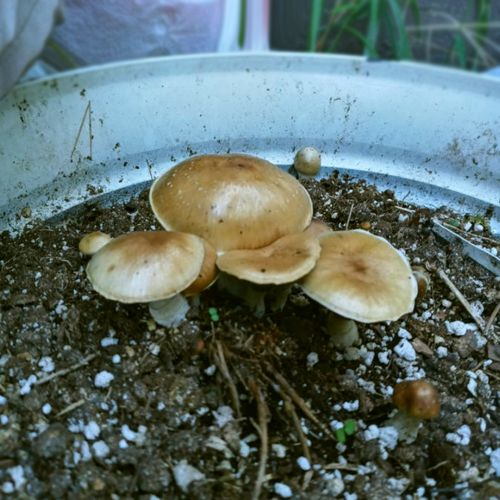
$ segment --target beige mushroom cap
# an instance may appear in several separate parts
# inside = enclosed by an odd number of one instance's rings
[[[204,246],[202,240],[194,235],[172,232],[156,231],[154,232],[135,232],[123,235],[112,240],[93,255],[87,266],[87,275],[95,290],[106,298],[126,303],[150,302],[169,298],[187,288],[198,276],[204,259]]]
[[[218,256],[217,263],[219,269],[237,278],[259,284],[272,284],[277,285],[296,281],[312,270],[319,257],[321,248],[319,242],[315,237],[300,232],[282,237],[265,247],[253,250],[233,250]]]
[[[98,250],[111,241],[112,237],[109,235],[100,231],[95,231],[86,235],[80,240],[79,245],[79,251],[86,255],[91,255],[95,254]]]
[[[305,188],[294,178],[271,163],[253,156],[238,154],[224,155],[204,155],[185,160],[164,174],[155,181],[150,191],[150,204],[155,215],[165,229],[192,233],[204,238],[212,244],[218,253],[226,250],[259,248],[267,245],[284,235],[299,232],[308,226],[312,217],[312,202]]]
[[[405,257],[386,240],[362,230],[331,232],[320,237],[321,255],[313,271],[305,277],[301,284],[305,293],[324,306],[342,316],[366,323],[398,319],[403,315],[412,311],[417,293],[417,285],[410,266]]]
[[[184,296],[189,297],[200,293],[211,286],[216,281],[218,274],[218,270],[216,266],[216,253],[214,249],[207,241],[202,239],[204,246],[204,257],[202,266],[197,277],[193,283],[182,292]]]

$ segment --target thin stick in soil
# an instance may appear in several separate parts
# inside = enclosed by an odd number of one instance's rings
[[[85,358],[80,362],[67,368],[59,370],[36,381],[33,385],[41,385],[46,383],[58,377],[63,376],[84,366],[97,357],[97,354],[91,354]]]
[[[347,231],[349,228],[349,226],[353,210],[354,206],[354,203],[352,203],[350,207],[350,208],[348,216],[346,223],[345,230]]]
[[[290,398],[280,389],[281,396],[283,397],[285,411],[289,414],[298,435],[298,438],[301,444],[304,455],[311,464],[311,456],[308,444],[299,419],[292,402]]]
[[[86,403],[87,399],[80,399],[80,400],[73,403],[69,405],[54,416],[57,418],[69,413],[73,411]]]
[[[233,405],[237,418],[241,418],[241,412],[239,400],[239,395],[235,384],[229,371],[226,361],[223,348],[221,343],[219,340],[215,340],[216,352],[214,352],[214,360],[217,367],[225,379],[228,385]]]
[[[499,301],[494,309],[485,327],[485,331],[484,332],[487,337],[491,330],[492,335],[495,339],[497,341],[499,340],[498,337],[494,331],[494,329],[492,328],[496,318],[500,310],[500,303]]]
[[[268,421],[270,414],[269,409],[261,389],[253,379],[250,379],[248,384],[257,404],[258,424],[256,427],[260,437],[261,443],[258,472],[252,496],[252,500],[258,500],[265,480],[265,474],[268,456]]]
[[[485,331],[485,327],[483,319],[476,315],[472,309],[471,305],[450,279],[447,275],[443,269],[438,269],[438,275],[453,293],[478,326],[483,334]]]
[[[314,414],[312,410],[309,406],[298,394],[290,385],[283,376],[279,373],[270,365],[267,363],[265,363],[266,368],[274,377],[283,390],[286,391],[293,401],[311,421],[317,425],[322,431],[330,437],[335,440],[335,436],[331,432]]]

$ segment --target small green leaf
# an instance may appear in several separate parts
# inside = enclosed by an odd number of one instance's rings
[[[343,428],[346,435],[353,435],[357,430],[357,424],[355,420],[353,419],[348,419],[344,422],[344,426]]]
[[[208,312],[212,321],[218,321],[219,319],[217,308],[213,307],[208,308]]]
[[[343,444],[344,443],[346,442],[346,435],[344,429],[345,428],[340,428],[335,431],[335,434],[338,442]]]

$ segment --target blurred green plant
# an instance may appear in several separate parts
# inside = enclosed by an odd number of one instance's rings
[[[353,419],[348,419],[343,422],[343,426],[335,430],[335,435],[338,442],[343,444],[347,441],[347,437],[355,434],[357,430],[357,422]]]
[[[312,0],[308,47],[310,51],[336,52],[347,46],[353,47],[371,59],[414,59],[414,50],[417,45],[424,48],[425,59],[430,61],[434,52],[447,52],[446,56],[450,64],[469,69],[482,69],[497,65],[500,58],[500,46],[488,36],[491,30],[500,29],[500,22],[491,21],[491,0],[467,0],[466,18],[473,20],[469,22],[461,21],[444,11],[425,10],[426,18],[437,19],[443,22],[422,23],[421,18],[427,3],[419,0],[337,0],[332,8],[325,11],[323,0]],[[435,41],[435,34],[447,32],[453,35],[451,47],[442,46]]]

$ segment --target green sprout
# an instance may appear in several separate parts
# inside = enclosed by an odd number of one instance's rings
[[[216,307],[210,307],[208,310],[209,316],[210,314],[210,319],[215,322],[219,320],[219,315]]]
[[[357,425],[355,419],[347,419],[343,424],[343,426],[335,431],[336,437],[339,443],[345,443],[347,439],[347,435],[348,436],[354,435],[357,430]]]

